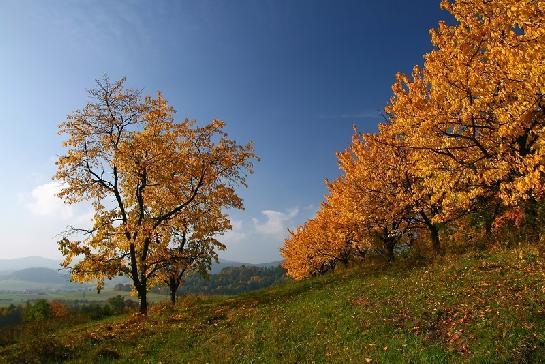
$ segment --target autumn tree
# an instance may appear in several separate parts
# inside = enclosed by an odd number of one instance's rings
[[[62,301],[58,299],[55,299],[50,302],[50,308],[51,316],[55,318],[63,318],[68,316],[71,312],[70,308]]]
[[[89,202],[94,210],[93,226],[85,229],[71,228],[58,245],[65,258],[63,265],[68,267],[74,262],[71,272],[73,281],[97,280],[97,289],[103,288],[104,280],[119,275],[129,276],[139,297],[141,313],[147,313],[147,291],[167,262],[175,260],[168,247],[176,242],[176,234],[187,229],[184,218],[194,212],[204,211],[206,206],[213,208],[242,208],[242,201],[235,191],[238,186],[243,185],[256,157],[252,143],[241,146],[227,136],[222,121],[216,120],[199,127],[194,120],[174,121],[174,110],[159,92],[156,97],[142,97],[138,91],[125,87],[125,79],[113,82],[106,78],[97,82],[97,87],[89,91],[92,100],[81,109],[74,111],[60,126],[60,134],[66,137],[64,144],[67,152],[58,158],[55,179],[62,183],[62,190],[59,195],[67,203]]]
[[[334,194],[345,202],[338,204],[344,207],[338,213],[347,214],[359,225],[365,229],[368,239],[380,241],[382,247],[389,260],[394,260],[394,250],[397,243],[407,235],[414,217],[413,211],[415,200],[415,195],[413,189],[414,182],[408,172],[405,155],[406,150],[396,146],[384,139],[381,134],[361,134],[355,131],[353,136],[351,145],[344,152],[338,153],[338,162],[344,177],[344,182],[329,185]],[[380,127],[385,129],[385,124]]]
[[[545,118],[544,108],[545,36],[544,1],[510,0],[489,1],[485,0],[460,0],[455,2],[443,1],[442,6],[452,14],[456,21],[452,26],[442,22],[431,33],[434,50],[426,55],[423,68],[415,67],[411,78],[400,73],[393,87],[394,95],[387,109],[398,129],[403,130],[407,144],[419,151],[413,154],[418,171],[435,200],[442,200],[443,218],[492,205],[499,199],[506,206],[525,205],[528,223],[535,226],[536,203],[544,194],[544,165],[543,130]]]
[[[361,252],[363,247],[356,226],[352,226],[338,214],[338,206],[332,205],[326,200],[314,217],[301,226],[290,232],[290,236],[285,241],[281,249],[281,253],[284,258],[283,267],[288,271],[288,275],[297,280],[325,272],[334,268],[339,264],[347,264],[354,252]]]
[[[464,229],[483,229],[489,235],[500,226],[520,226],[523,219],[533,241],[537,237],[538,219],[545,192],[545,81],[545,1],[515,0],[443,0],[441,6],[452,14],[455,21],[449,25],[443,21],[431,33],[434,50],[425,55],[424,67],[415,66],[410,76],[399,73],[393,86],[393,96],[385,110],[387,120],[375,134],[355,134],[349,148],[338,155],[342,176],[328,185],[327,207],[335,213],[319,214],[296,231],[286,242],[287,266],[307,260],[314,255],[313,250],[321,246],[335,253],[333,240],[317,243],[316,232],[326,228],[333,222],[341,221],[360,233],[359,240],[368,242],[377,238],[389,258],[393,259],[395,246],[401,239],[413,236],[416,230],[427,228],[434,251],[441,251],[440,229],[448,230],[451,235],[464,235]],[[301,246],[302,255],[292,252],[294,246]]]
[[[176,301],[176,293],[188,274],[198,274],[207,277],[213,261],[218,261],[217,251],[225,249],[225,245],[218,240],[218,236],[231,228],[230,220],[226,214],[222,212],[222,205],[213,199],[213,196],[208,196],[208,201],[201,205],[194,204],[190,209],[176,218],[176,223],[171,226],[167,234],[170,244],[158,244],[165,251],[160,255],[165,258],[156,265],[158,272],[154,280],[158,285],[166,284],[170,291],[170,299],[173,306]],[[157,239],[163,239],[166,237],[157,235]]]
[[[352,258],[365,256],[371,249],[382,249],[389,261],[394,260],[394,251],[396,244],[408,237],[410,229],[414,227],[418,217],[430,213],[422,203],[423,198],[415,190],[415,181],[410,174],[406,156],[407,150],[386,139],[385,132],[378,136],[373,134],[361,134],[355,129],[352,142],[348,149],[338,155],[338,164],[343,174],[333,182],[326,182],[329,190],[320,209],[315,217],[294,231],[285,242],[281,251],[285,259],[284,265],[290,276],[299,279],[334,268],[338,262],[346,263]],[[385,130],[387,126],[381,125],[381,130]]]
[[[424,228],[429,230],[433,248],[437,253],[440,249],[439,228],[437,223],[432,220],[438,212],[439,206],[431,201],[419,178],[413,174],[408,154],[412,151],[403,146],[400,140],[402,136],[392,131],[390,124],[380,124],[378,134],[361,134],[355,129],[351,145],[344,151],[338,154],[338,164],[343,174],[333,182],[327,182],[328,192],[316,216],[294,231],[285,242],[281,251],[285,259],[284,265],[290,276],[299,279],[334,268],[338,262],[346,263],[351,259],[364,256],[371,250],[382,250],[389,261],[393,261],[395,246],[403,241],[411,242],[416,234],[416,229]]]
[[[409,147],[406,134],[398,129],[396,124],[389,119],[386,123],[379,124],[379,132],[375,139],[383,153],[388,153],[389,162],[380,168],[387,170],[388,179],[382,181],[387,185],[389,190],[403,191],[402,193],[390,195],[388,204],[398,205],[398,213],[404,214],[408,230],[413,230],[412,235],[415,235],[415,230],[423,229],[428,231],[433,251],[437,253],[443,253],[440,236],[440,228],[459,216],[454,216],[450,218],[443,218],[442,209],[442,202],[445,194],[434,194],[426,184],[426,180],[422,176],[414,159],[423,157],[422,151]]]

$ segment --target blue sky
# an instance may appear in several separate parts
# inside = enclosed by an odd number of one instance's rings
[[[397,71],[409,72],[414,64],[422,64],[422,54],[431,49],[428,30],[448,15],[439,9],[439,0],[338,0],[112,1],[46,1],[4,0],[0,3],[0,194],[0,259],[34,255],[58,258],[56,235],[68,224],[86,224],[90,213],[83,207],[67,207],[54,197],[55,187],[51,182],[56,156],[62,152],[56,126],[71,110],[83,106],[87,100],[86,89],[93,87],[94,80],[107,72],[112,78],[128,76],[128,84],[150,94],[160,89],[177,110],[179,119],[189,117],[204,122],[214,118],[225,120],[231,137],[242,143],[252,139],[262,160],[249,180],[249,188],[241,191],[247,210],[231,214],[235,229],[223,238],[228,247],[223,257],[239,261],[260,262],[280,259],[278,251],[288,228],[303,222],[314,213],[325,191],[323,180],[339,175],[334,152],[344,149],[350,141],[353,123],[366,131],[373,131],[391,94],[390,88]]]

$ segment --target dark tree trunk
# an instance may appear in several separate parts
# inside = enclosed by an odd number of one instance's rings
[[[492,208],[488,209],[490,210],[490,214],[485,215],[485,232],[489,237],[492,236],[493,232],[493,224],[499,212],[501,207],[501,203],[494,203]]]
[[[351,255],[351,251],[348,247],[341,255],[340,260],[343,264],[345,266],[347,266],[350,260]]]
[[[386,256],[389,262],[393,262],[395,258],[394,250],[395,246],[395,239],[394,239],[390,237],[385,237],[384,240],[384,247],[386,254]]]
[[[172,305],[174,306],[176,303],[176,290],[171,289],[170,294],[170,300]]]
[[[538,202],[534,197],[530,197],[526,202],[524,206],[525,219],[524,223],[528,242],[533,243],[537,242],[539,233],[538,222]]]
[[[485,225],[484,223],[485,228],[485,232],[487,237],[488,237],[492,236],[493,232],[493,229],[494,215],[490,216],[492,217],[487,217],[485,220]]]
[[[176,295],[179,285],[179,283],[174,278],[170,278],[169,280],[170,298],[171,304],[174,306],[176,303]]]
[[[142,288],[138,293],[140,301],[140,311],[139,309],[140,314],[145,315],[147,315],[148,308],[147,295],[147,290],[145,286],[143,290]]]
[[[429,227],[430,233],[433,249],[436,253],[442,253],[441,247],[440,243],[439,230],[436,224],[431,224]]]
[[[430,237],[432,244],[433,251],[436,253],[442,254],[442,251],[440,242],[439,229],[438,224],[433,223],[431,219],[430,219],[422,210],[421,215],[424,221],[424,223],[428,229],[430,233]]]
[[[393,262],[395,258],[394,249],[394,245],[392,242],[388,242],[387,247],[387,257],[389,262]]]
[[[136,257],[135,245],[131,243],[130,247],[131,269],[131,277],[133,281],[134,286],[138,294],[138,297],[140,301],[140,307],[139,312],[144,315],[147,315],[148,304],[147,301],[147,277],[141,273],[139,278],[139,272]]]

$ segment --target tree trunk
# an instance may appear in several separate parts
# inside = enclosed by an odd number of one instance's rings
[[[138,293],[140,301],[140,314],[145,315],[147,315],[148,308],[147,297],[147,287],[145,287],[138,292]]]
[[[442,250],[441,249],[439,231],[438,224],[433,223],[431,219],[430,219],[422,210],[421,215],[424,221],[424,223],[428,229],[430,233],[430,237],[432,244],[433,251],[436,253],[442,254]]]
[[[433,249],[435,252],[441,254],[442,252],[440,243],[439,230],[436,224],[432,224],[428,227],[429,229],[432,243]]]
[[[395,241],[394,239],[390,237],[386,237],[385,239],[384,237],[384,247],[386,252],[386,256],[388,260],[388,262],[393,262],[395,258],[394,251],[395,245]]]
[[[538,239],[539,233],[539,229],[537,221],[538,221],[538,205],[537,201],[534,197],[530,197],[526,202],[524,206],[525,219],[524,223],[526,232],[526,238],[529,243],[536,243]]]
[[[176,302],[176,290],[171,289],[170,294],[170,300],[172,305],[175,306]]]
[[[342,262],[344,266],[348,266],[349,260],[350,262],[350,257],[351,253],[350,250],[347,250],[341,254],[340,261]]]
[[[133,281],[134,286],[137,291],[140,302],[140,314],[147,315],[148,304],[147,303],[147,279],[142,273],[139,278],[139,271],[136,258],[136,253],[135,244],[132,243],[130,246],[131,270],[131,277]]]
[[[500,211],[501,205],[500,203],[494,203],[494,205],[492,209],[490,209],[491,213],[486,215],[485,216],[485,234],[486,232],[487,237],[492,237],[494,232],[493,230],[494,224],[493,226],[494,222]]]
[[[170,298],[171,304],[174,306],[176,303],[176,295],[179,285],[174,278],[170,278],[169,280]]]

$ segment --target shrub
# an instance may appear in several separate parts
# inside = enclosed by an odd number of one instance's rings
[[[39,299],[33,304],[28,301],[23,313],[23,317],[24,321],[42,321],[48,319],[51,315],[51,307],[47,300],[43,299]]]

